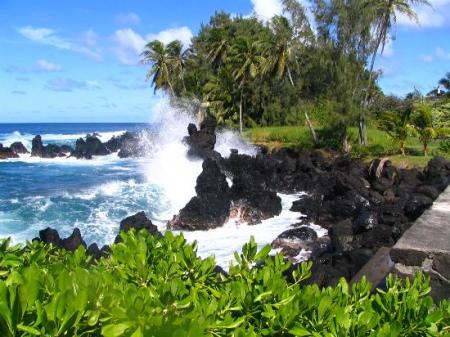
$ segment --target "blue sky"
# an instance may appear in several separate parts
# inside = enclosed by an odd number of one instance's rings
[[[197,32],[202,22],[207,22],[214,12],[221,9],[234,14],[248,15],[253,13],[264,21],[281,10],[280,0],[235,0],[231,1],[209,0],[184,1],[180,0],[153,1],[145,0],[74,0],[70,1],[30,0],[0,0],[0,122],[142,122],[149,121],[158,97],[153,95],[153,89],[144,81],[146,68],[137,63],[139,52],[145,42],[157,38],[167,42],[175,38],[188,42],[191,36]],[[418,8],[420,26],[400,16],[393,32],[394,40],[388,45],[384,54],[377,63],[377,68],[382,69],[384,74],[379,84],[386,93],[405,94],[415,87],[424,92],[431,90],[445,73],[450,70],[450,0],[431,0],[433,8]]]

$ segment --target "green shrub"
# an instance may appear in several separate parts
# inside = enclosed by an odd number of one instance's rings
[[[367,146],[353,145],[351,149],[351,153],[350,154],[352,158],[359,159],[364,158],[370,156],[376,157],[380,157],[386,155],[388,151],[387,151],[383,145],[379,144],[371,144]]]
[[[335,288],[320,289],[315,285],[304,285],[303,281],[310,275],[311,263],[303,263],[293,273],[293,281],[289,282],[284,276],[293,266],[280,255],[269,257],[270,245],[258,251],[254,239],[245,244],[240,254],[235,253],[235,261],[226,275],[216,271],[214,258],[201,259],[196,255],[196,244],[187,244],[183,236],[167,232],[160,238],[144,231],[138,232],[122,233],[122,242],[114,245],[110,256],[96,261],[87,256],[83,247],[71,253],[35,242],[23,246],[10,246],[8,240],[0,243],[0,333],[1,337],[58,336],[104,336],[108,337],[179,336],[243,336],[377,336],[447,336],[450,332],[450,304],[444,301],[435,306],[429,296],[429,281],[419,274],[413,281],[402,282],[394,277],[389,277],[386,291],[371,292],[371,286],[364,280],[350,288],[343,278]]]
[[[441,152],[445,154],[450,155],[450,138],[447,138],[440,141],[439,144],[438,148],[439,152]]]

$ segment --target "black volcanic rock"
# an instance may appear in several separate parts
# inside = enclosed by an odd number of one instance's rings
[[[18,158],[17,152],[16,154],[12,149],[11,149],[7,147],[4,147],[3,144],[0,143],[0,159],[17,158]]]
[[[270,218],[276,215],[279,215],[282,209],[281,200],[274,191],[271,190],[264,185],[259,183],[249,174],[242,174],[242,175],[234,177],[231,189],[231,198],[236,206],[238,207],[238,213],[245,214],[252,213],[253,217],[257,214],[257,218],[253,220],[250,224],[258,223],[262,220]],[[239,211],[239,204],[244,211],[245,212]],[[243,221],[248,221],[248,219],[243,219]]]
[[[58,231],[54,229],[47,227],[46,229],[39,231],[39,240],[45,243],[50,244],[50,243],[58,247],[61,247],[61,240]]]
[[[11,150],[18,154],[24,154],[29,153],[29,152],[24,145],[20,142],[15,142],[11,144],[10,147]]]
[[[82,238],[81,234],[78,228],[75,228],[70,236],[64,239],[61,239],[59,234],[57,230],[48,227],[48,228],[44,229],[39,232],[39,238],[43,243],[52,244],[57,247],[65,249],[69,251],[75,251],[78,247],[82,245],[86,248],[86,244]]]
[[[200,158],[204,159],[206,158],[217,157],[217,153],[214,152],[214,147],[216,142],[216,138],[215,131],[217,124],[216,118],[207,115],[200,125],[200,130],[193,124],[188,124],[188,132],[189,136],[185,137],[184,142],[189,146],[188,156],[196,158]]]
[[[147,218],[146,213],[142,211],[135,214],[124,219],[120,222],[120,231],[128,232],[131,228],[133,228],[137,230],[145,229],[149,231],[151,233],[156,233],[158,230],[157,226],[154,225],[151,220]]]
[[[86,248],[86,244],[84,241],[78,228],[75,228],[70,236],[66,238],[61,240],[61,247],[69,251],[75,251],[78,247],[83,246]]]
[[[60,146],[53,144],[49,144],[46,146],[43,145],[42,139],[40,135],[38,135],[33,138],[32,143],[32,147],[31,156],[45,158],[65,157],[64,151],[62,151]]]
[[[203,164],[203,172],[197,177],[196,190],[197,195],[191,199],[188,203],[168,224],[168,229],[195,230],[205,230],[221,226],[225,223],[229,215],[230,205],[231,200],[230,195],[230,189],[227,183],[225,175],[221,172],[217,163],[211,159],[206,159]]]
[[[105,144],[104,144],[95,136],[91,135],[87,135],[86,140],[79,138],[76,142],[75,148],[71,154],[78,159],[92,159],[92,156],[99,156],[106,155],[110,153]]]

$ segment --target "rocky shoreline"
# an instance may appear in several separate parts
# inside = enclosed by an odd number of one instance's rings
[[[293,260],[302,252],[309,251],[309,259],[313,261],[312,278],[308,281],[322,286],[335,284],[341,276],[350,280],[380,247],[391,247],[411,225],[433,202],[450,183],[450,162],[440,157],[432,158],[424,170],[396,168],[387,158],[375,159],[369,164],[333,152],[280,149],[269,154],[263,148],[257,156],[239,154],[237,150],[231,150],[230,157],[224,158],[214,150],[216,121],[208,116],[201,124],[199,129],[193,124],[188,125],[188,136],[183,140],[189,147],[188,157],[203,159],[203,169],[196,182],[196,194],[168,223],[168,229],[181,230],[206,230],[222,226],[230,217],[251,225],[279,214],[281,210],[281,201],[277,193],[292,194],[302,192],[306,193],[293,203],[291,210],[299,213],[298,221],[292,224],[292,228],[280,234],[272,243],[272,247],[282,251],[285,256]],[[139,146],[129,147],[134,141],[132,136],[124,135],[102,144],[94,135],[76,143],[76,148],[70,152],[71,156],[88,159],[92,156],[117,152],[132,156],[139,156]],[[77,228],[68,239],[61,239],[55,230],[47,229],[40,232],[39,240],[70,250],[82,245],[86,246]],[[142,212],[121,221],[120,230],[145,228],[154,234],[158,230]],[[34,138],[33,147],[36,156],[57,156],[62,150],[42,146],[41,138]],[[87,247],[88,253],[98,258],[107,253],[110,247],[100,248],[95,244]],[[328,230],[328,236],[320,237],[310,226],[311,222]]]
[[[102,156],[117,153],[119,158],[141,157],[145,155],[147,146],[142,140],[143,133],[149,135],[147,129],[139,132],[126,132],[119,136],[115,136],[106,142],[102,143],[97,134],[87,134],[86,137],[77,139],[74,148],[68,145],[58,145],[52,144],[44,145],[41,135],[36,135],[32,140],[32,147],[30,152],[21,142],[14,142],[9,147],[5,147],[0,142],[0,159],[19,158],[19,154],[26,154],[30,153],[32,157],[37,157],[50,159],[59,157],[66,158],[73,157],[77,159],[85,159],[89,160],[96,156]]]

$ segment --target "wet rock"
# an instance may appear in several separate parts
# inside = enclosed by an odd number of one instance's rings
[[[188,156],[198,158],[208,158],[215,157],[217,153],[214,153],[214,146],[216,142],[216,138],[215,131],[217,124],[217,122],[215,118],[211,116],[207,116],[200,124],[200,130],[193,124],[189,124],[188,128],[188,132],[189,136],[185,137],[184,142],[189,146]]]
[[[86,253],[91,256],[98,260],[99,259],[102,257],[105,257],[109,255],[110,251],[110,247],[108,245],[104,245],[100,250],[99,248],[97,244],[98,243],[92,243],[87,249]]]
[[[45,158],[47,158],[64,157],[65,155],[59,146],[54,144],[49,144],[45,146],[43,144],[42,139],[40,135],[38,135],[33,138],[32,143],[32,147],[31,156]]]
[[[18,154],[24,154],[29,153],[29,152],[24,145],[20,142],[15,142],[10,145],[10,149],[14,152]]]
[[[142,211],[135,214],[124,219],[120,222],[120,231],[128,232],[131,228],[133,228],[137,230],[145,229],[149,231],[150,233],[154,233],[158,232],[158,227],[153,224],[151,220],[147,218],[146,213]]]
[[[75,251],[78,247],[82,245],[82,246],[86,247],[86,244],[82,238],[81,234],[78,228],[75,228],[70,236],[64,239],[61,239],[59,234],[57,230],[51,228],[47,228],[40,231],[39,234],[39,238],[43,243],[52,244],[57,247],[65,249],[69,251]]]
[[[111,152],[115,152],[119,151],[117,155],[121,158],[135,158],[145,156],[148,150],[147,145],[147,139],[149,142],[149,134],[143,130],[141,133],[131,132],[127,132],[119,137],[113,138],[108,141],[105,145]]]
[[[322,195],[312,194],[314,195],[303,196],[298,200],[293,202],[290,210],[294,212],[299,212],[313,220],[317,219],[322,210],[322,205],[323,197]]]
[[[78,159],[92,159],[92,156],[100,156],[109,154],[110,152],[104,144],[95,136],[87,135],[86,140],[79,138],[76,142],[75,148],[73,152],[72,151],[72,155]]]
[[[174,218],[168,225],[168,229],[197,230],[205,230],[217,227],[222,226],[228,218],[231,202],[230,193],[230,189],[226,180],[226,176],[221,172],[216,162],[211,159],[206,159],[203,164],[203,170],[197,179],[196,188],[197,195],[191,199],[188,203]]]
[[[254,214],[258,213],[260,216],[260,220],[267,219],[279,214],[282,211],[281,200],[274,191],[271,190],[264,185],[260,184],[249,175],[247,174],[243,174],[233,179],[233,184],[231,188],[231,199],[236,202],[242,203],[244,199],[247,209],[254,209]]]
[[[263,216],[262,211],[252,206],[244,199],[239,199],[241,200],[231,201],[230,212],[229,217],[233,219],[237,219],[241,222],[247,223],[249,225],[254,225],[262,222]]]
[[[19,157],[13,150],[7,147],[3,147],[2,143],[1,145],[0,143],[0,159],[17,158]]]
[[[69,251],[74,251],[80,246],[84,246],[86,249],[86,244],[82,238],[79,228],[75,228],[70,236],[66,238],[61,240],[61,247]]]
[[[53,244],[54,246],[61,247],[61,240],[58,231],[54,229],[47,227],[46,229],[39,231],[39,239],[43,242],[49,244]]]

